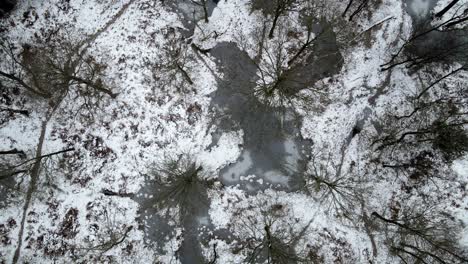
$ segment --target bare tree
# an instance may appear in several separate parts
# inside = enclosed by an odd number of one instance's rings
[[[49,157],[76,150],[73,148],[63,150],[54,152],[29,159],[23,161],[17,164],[12,165],[8,164],[3,164],[0,170],[0,180],[8,178],[16,175],[22,173],[28,172],[31,168],[33,166],[41,160],[44,159],[51,158]],[[26,158],[25,152],[14,149],[3,153],[6,155],[11,154],[18,154],[22,159]]]
[[[381,149],[398,144],[404,144],[416,140],[416,142],[432,142],[434,146],[440,149],[444,153],[448,155],[448,160],[453,160],[462,155],[468,149],[465,143],[467,138],[466,132],[463,128],[468,122],[466,119],[445,117],[434,121],[426,126],[415,128],[414,130],[401,132],[389,135],[382,139],[384,143],[378,147]]]
[[[356,263],[357,260],[353,257],[352,250],[349,244],[343,239],[337,236],[325,228],[314,228],[313,219],[305,219],[294,215],[294,211],[288,203],[281,202],[281,198],[269,195],[250,198],[247,205],[243,204],[238,207],[234,207],[234,212],[228,226],[233,235],[236,242],[231,244],[233,254],[241,253],[245,257],[242,263],[282,263],[280,264],[305,263],[315,264],[324,263]],[[323,255],[321,251],[321,244],[328,245],[338,245],[329,247],[333,252],[333,256],[329,258]],[[320,242],[318,243],[311,243],[311,234]]]
[[[341,57],[337,45],[333,41],[335,37],[332,26],[326,22],[319,26],[314,20],[310,19],[305,22],[305,32],[298,31],[288,21],[281,21],[277,27],[277,38],[267,41],[264,35],[259,35],[255,36],[259,49],[256,59],[255,64],[257,68],[257,77],[254,90],[254,94],[263,104],[274,107],[285,107],[295,103],[299,103],[305,105],[312,105],[313,101],[324,97],[326,93],[326,86],[315,85],[320,79],[331,76],[340,67]],[[266,32],[258,30],[259,34],[265,34]],[[291,38],[294,34],[297,39]],[[320,62],[324,62],[323,66]],[[317,65],[321,65],[320,69]]]
[[[192,68],[191,64],[195,59],[194,54],[191,53],[192,49],[190,45],[186,41],[178,29],[171,27],[166,29],[165,35],[167,42],[163,48],[163,57],[162,61],[154,64],[153,67],[153,76],[156,81],[160,82],[163,87],[168,86],[170,87],[175,86],[178,91],[187,91],[187,87],[194,85],[191,74]]]
[[[123,244],[128,237],[130,232],[133,230],[133,226],[128,226],[124,224],[119,223],[115,218],[115,212],[111,212],[106,208],[101,208],[102,211],[96,216],[92,216],[93,223],[89,231],[95,235],[86,237],[84,242],[87,246],[82,248],[78,248],[85,256],[88,255],[98,259],[102,256],[107,252]],[[98,224],[102,224],[102,228],[99,228]]]
[[[254,201],[251,207],[241,209],[234,214],[236,218],[232,225],[234,229],[234,235],[241,233],[240,243],[235,251],[244,251],[247,256],[244,263],[276,263],[280,264],[299,263],[318,263],[319,256],[315,252],[306,250],[297,250],[299,244],[303,242],[302,240],[308,232],[310,222],[303,225],[290,221],[288,211],[284,204],[258,201]]]
[[[198,221],[193,221],[198,217],[206,217],[208,213],[209,205],[208,191],[216,188],[215,179],[209,177],[200,165],[188,154],[184,154],[173,158],[167,158],[162,163],[151,166],[146,176],[146,184],[135,198],[141,205],[139,213],[143,224],[145,224],[144,231],[146,236],[151,240],[155,242],[166,240],[168,236],[175,235],[174,225],[183,228],[183,240],[175,254],[181,259],[187,259],[199,262],[204,262],[204,257],[201,252],[198,228],[200,228]],[[161,252],[166,252],[163,244],[158,243],[155,248]]]
[[[348,219],[351,219],[358,214],[358,206],[363,199],[365,190],[365,181],[355,173],[343,171],[344,155],[338,160],[324,150],[311,155],[309,172],[305,174],[306,190],[312,195],[317,194],[319,201],[331,211]]]
[[[447,6],[437,13],[436,12],[435,17],[439,18],[441,17],[456,5],[459,1],[460,0],[452,0]]]
[[[400,65],[404,65],[408,68],[420,68],[425,65],[435,62],[449,62],[458,61],[465,65],[468,58],[466,51],[468,46],[468,42],[464,36],[466,35],[466,29],[458,29],[455,27],[468,20],[468,9],[461,12],[456,12],[448,19],[441,21],[423,21],[422,23],[415,25],[415,30],[411,35],[397,51],[393,53],[389,61],[381,66],[382,71],[389,70]]]
[[[448,215],[444,213],[434,212],[434,208],[426,207],[419,204],[401,208],[393,217],[387,217],[376,212],[371,213],[374,220],[379,223],[383,227],[387,237],[387,245],[391,254],[397,257],[404,263],[466,263],[468,259],[467,253],[458,242],[458,235],[461,228],[460,224]]]
[[[347,6],[346,7],[342,14],[342,17],[347,17],[345,16],[349,13],[348,12],[352,11],[352,12],[348,19],[350,21],[352,21],[354,17],[363,11],[369,4],[370,0],[356,0],[358,1],[352,0],[348,0]]]
[[[21,48],[3,39],[0,44],[0,53],[5,61],[3,69],[0,69],[0,77],[6,85],[17,87],[32,95],[46,100],[55,106],[63,98],[69,94],[73,94],[76,96],[84,99],[105,94],[114,99],[117,95],[105,86],[102,80],[104,65],[99,64],[92,56],[81,53],[82,43],[74,43],[68,40],[56,32],[46,41],[38,41],[33,45],[24,44]]]
[[[169,214],[170,209],[178,209],[178,215],[181,220],[192,213],[203,204],[208,205],[207,189],[213,186],[214,180],[209,179],[203,173],[203,168],[189,157],[185,155],[181,155],[176,159],[169,159],[158,165],[151,168],[148,174],[148,180],[154,182],[155,186],[153,197],[146,201],[144,207],[152,207],[156,208],[160,211],[166,210],[166,214]]]
[[[268,38],[272,39],[274,36],[275,30],[279,21],[280,17],[287,15],[288,12],[295,10],[296,4],[299,2],[296,0],[276,0],[272,1],[266,0],[252,0],[252,10],[261,10],[265,16],[272,16],[273,19],[271,27],[268,34]]]
[[[285,45],[287,40],[286,35],[286,28],[280,28],[280,32],[281,36],[275,41],[273,43],[267,42],[262,45],[265,58],[257,64],[259,78],[255,90],[255,95],[268,104],[274,104],[275,100],[279,101],[279,105],[286,105],[290,99],[296,95],[299,89],[304,87],[301,84],[301,80],[295,77],[294,75],[296,68],[287,65],[294,65],[294,62],[298,61],[300,57],[309,51],[308,49],[313,41],[309,31],[307,35],[307,38],[302,46],[289,61],[285,53]]]
[[[405,150],[415,147],[422,151],[425,146],[432,146],[431,151],[437,150],[442,154],[446,161],[450,162],[461,156],[468,151],[468,136],[465,127],[468,122],[468,109],[466,109],[466,90],[463,85],[454,83],[449,86],[436,86],[432,84],[422,89],[412,100],[412,110],[407,114],[390,116],[386,118],[388,125],[385,130],[373,144],[377,146],[377,150],[381,151],[390,148],[393,152],[397,149]]]

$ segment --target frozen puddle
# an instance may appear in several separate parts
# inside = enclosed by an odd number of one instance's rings
[[[284,149],[279,151],[283,157],[277,157],[273,161],[269,154],[248,149],[244,149],[237,162],[223,169],[220,174],[221,180],[226,184],[234,185],[235,184],[240,184],[245,187],[247,191],[253,191],[267,188],[268,187],[276,187],[284,189],[290,189],[297,184],[290,182],[291,178],[291,174],[297,173],[300,169],[300,162],[303,158],[295,141],[291,139],[286,139],[277,146],[271,146],[271,149]],[[254,155],[254,160],[251,156]]]
[[[272,188],[287,191],[296,191],[302,188],[304,183],[303,175],[309,158],[303,153],[309,153],[306,149],[311,146],[311,142],[302,138],[300,134],[301,119],[293,113],[293,110],[282,107],[270,107],[263,104],[254,96],[250,96],[255,87],[257,76],[257,69],[251,58],[234,43],[220,43],[209,52],[217,59],[224,78],[218,82],[218,89],[212,94],[212,104],[221,117],[214,119],[218,128],[217,134],[242,129],[244,135],[243,140],[243,150],[236,162],[227,166],[220,171],[220,179],[224,185],[238,185],[241,189],[253,194],[258,191]],[[327,54],[326,59],[310,56],[305,67],[300,71],[310,77],[307,82],[296,89],[299,91],[310,84],[338,71],[341,66],[341,55],[337,50],[335,36],[328,32],[323,39],[317,41],[315,49],[319,54]]]

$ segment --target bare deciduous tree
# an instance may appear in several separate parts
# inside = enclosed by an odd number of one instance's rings
[[[287,15],[288,12],[295,10],[296,5],[298,1],[296,0],[276,0],[272,1],[266,0],[252,0],[252,10],[261,10],[265,16],[272,16],[273,19],[271,27],[268,34],[268,38],[272,39],[274,36],[275,30],[279,21],[280,17]]]
[[[461,225],[445,213],[434,212],[432,208],[428,208],[420,204],[402,207],[393,217],[387,217],[376,212],[371,214],[376,222],[379,222],[383,227],[387,237],[387,245],[391,253],[397,257],[404,263],[466,263],[468,259],[467,253],[458,242],[458,236]]]
[[[285,107],[295,103],[299,103],[303,105],[311,105],[314,100],[319,100],[324,97],[326,91],[325,86],[315,85],[318,80],[330,76],[340,65],[341,56],[336,45],[333,44],[334,35],[332,27],[326,23],[321,26],[316,25],[316,32],[313,32],[314,22],[310,21],[306,24],[306,32],[299,32],[287,22],[281,21],[277,27],[277,37],[272,40],[268,40],[262,35],[256,37],[258,43],[259,50],[255,64],[257,68],[257,77],[254,90],[254,95],[264,104],[271,107]],[[328,62],[320,68],[316,67],[323,61]],[[266,33],[263,31],[258,31],[262,34]],[[290,39],[293,35],[296,39]]]
[[[184,154],[175,159],[168,159],[163,164],[155,165],[148,174],[150,181],[154,181],[156,189],[152,198],[145,202],[145,206],[150,207],[154,207],[161,211],[165,209],[167,215],[170,209],[178,209],[178,213],[180,220],[182,220],[199,208],[201,204],[208,205],[207,189],[213,186],[214,180],[208,179],[203,173],[203,168]]]
[[[346,17],[349,11],[353,10],[350,16],[349,17],[349,21],[352,21],[354,17],[364,10],[368,5],[370,1],[371,0],[359,0],[357,1],[353,0],[349,0],[345,9],[343,13],[342,12],[342,17]],[[353,9],[354,7],[354,11]]]
[[[67,149],[51,153],[25,160],[17,164],[12,165],[10,164],[3,164],[0,168],[0,180],[4,179],[23,173],[28,172],[34,164],[43,159],[46,159],[57,155],[76,150],[73,148]],[[5,155],[12,154],[18,154],[21,158],[25,159],[27,157],[23,151],[19,151],[15,149],[3,152]]]
[[[207,5],[207,0],[190,0],[193,4],[199,6],[203,9],[204,19],[207,24],[209,21]]]
[[[133,226],[127,226],[123,224],[118,223],[115,218],[115,215],[111,214],[107,208],[103,208],[101,213],[97,216],[93,217],[97,223],[103,223],[102,228],[98,228],[96,223],[91,226],[90,230],[95,236],[90,236],[85,239],[85,243],[88,247],[80,248],[79,249],[85,252],[84,255],[94,255],[93,257],[99,258],[107,252],[114,248],[118,247],[120,245],[128,238],[129,234],[133,229]]]
[[[167,86],[175,86],[178,91],[187,91],[189,86],[193,86],[193,82],[191,74],[192,68],[190,64],[195,60],[194,54],[191,53],[192,49],[190,45],[186,41],[180,32],[175,28],[171,27],[167,29],[165,34],[167,41],[163,48],[163,60],[153,65],[153,77],[163,88]]]
[[[39,41],[33,45],[24,44],[21,48],[5,40],[2,40],[0,53],[4,60],[3,69],[0,69],[0,78],[3,80],[4,84],[20,88],[32,95],[46,100],[55,105],[59,103],[64,97],[70,94],[84,99],[99,96],[104,93],[114,99],[118,95],[107,88],[102,79],[103,71],[105,66],[97,62],[92,56],[85,54],[80,50],[82,43],[76,44],[55,32],[48,41]]]
[[[303,226],[294,222],[290,221],[287,208],[282,203],[275,203],[256,201],[251,207],[241,209],[235,213],[236,220],[232,224],[236,234],[238,232],[242,233],[242,241],[239,246],[235,251],[244,251],[247,256],[244,263],[277,263],[281,264],[298,263],[315,263],[319,258],[312,248],[303,250],[298,250],[298,244],[303,243],[302,239],[307,233],[310,223]]]
[[[421,150],[425,146],[432,146],[432,150],[437,150],[443,155],[446,161],[450,162],[461,156],[468,151],[467,134],[465,127],[468,122],[468,113],[466,107],[467,100],[466,95],[467,91],[462,84],[452,84],[448,86],[437,86],[431,85],[422,89],[412,100],[412,111],[407,114],[387,117],[388,125],[384,131],[373,144],[377,144],[377,150],[381,151],[389,148],[393,151],[397,149],[407,149],[414,146]]]
[[[465,37],[466,35],[466,28],[456,28],[457,25],[460,25],[468,20],[468,8],[460,12],[456,12],[448,19],[440,21],[424,21],[415,25],[415,28],[411,35],[391,57],[387,63],[381,65],[381,70],[386,71],[400,65],[404,65],[408,68],[420,68],[425,65],[435,62],[449,62],[457,61],[465,65],[468,60],[468,55],[466,51],[468,47],[468,42]]]
[[[459,1],[460,0],[452,0],[449,4],[440,11],[439,12],[435,14],[435,17],[439,18],[441,17],[456,5]]]
[[[337,161],[330,153],[322,152],[312,154],[310,162],[310,168],[305,177],[307,191],[311,193],[311,195],[318,194],[319,201],[331,211],[348,219],[352,219],[354,215],[358,214],[358,206],[363,199],[365,188],[365,181],[355,173],[343,171],[343,157]]]

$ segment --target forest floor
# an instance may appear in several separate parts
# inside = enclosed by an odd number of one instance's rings
[[[261,83],[263,73],[291,63],[293,51],[284,55],[274,52],[296,50],[306,39],[299,11],[280,18],[276,35],[267,41],[271,21],[246,0],[207,1],[207,10],[189,1],[117,0],[45,0],[41,1],[20,1],[10,14],[0,20],[0,36],[16,47],[15,52],[59,32],[71,43],[80,43],[82,51],[103,66],[102,80],[116,95],[89,102],[70,93],[53,106],[27,93],[2,91],[1,107],[27,110],[28,114],[0,114],[0,151],[15,149],[22,151],[22,155],[0,156],[1,163],[21,164],[22,172],[4,179],[0,176],[0,263],[262,263],[264,254],[249,258],[273,234],[291,242],[294,254],[318,263],[399,263],[400,259],[388,249],[390,229],[380,227],[374,213],[395,217],[408,208],[426,207],[435,217],[449,215],[460,227],[457,239],[461,248],[468,248],[468,158],[466,154],[450,162],[442,163],[437,153],[432,160],[440,177],[418,182],[391,165],[408,162],[415,151],[430,149],[429,145],[406,152],[397,147],[380,152],[377,139],[389,132],[393,121],[388,116],[406,115],[412,111],[412,99],[431,83],[432,77],[444,75],[464,62],[431,64],[429,72],[401,66],[385,71],[381,68],[410,35],[416,22],[443,8],[449,1],[389,0],[375,1],[351,21],[340,18],[345,6],[341,1],[328,1],[311,33],[317,39],[301,69],[288,75],[301,76],[294,98],[284,107],[266,105],[254,91]],[[164,184],[152,175],[166,162],[186,159],[200,167],[202,183],[184,199],[192,207],[182,216],[182,205],[160,209],[154,201],[164,192]],[[468,71],[462,71],[444,80],[446,90],[458,85],[468,86]],[[325,178],[343,190],[337,195],[324,189]],[[283,59],[278,63],[268,63],[278,57]],[[2,59],[0,70],[9,63]],[[462,0],[460,10],[468,1]]]

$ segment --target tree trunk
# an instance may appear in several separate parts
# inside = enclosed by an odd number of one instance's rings
[[[11,74],[6,73],[2,71],[0,71],[0,76],[2,76],[13,81],[14,81],[20,85],[28,91],[33,93],[43,98],[49,98],[50,96],[51,95],[38,91],[31,87],[22,80],[19,78]]]
[[[74,76],[69,77],[73,80],[83,84],[85,84],[100,92],[102,92],[109,95],[112,98],[116,98],[118,94],[113,92],[109,90],[99,86],[92,82],[75,76]]]
[[[419,94],[416,98],[416,99],[420,99],[428,90],[434,86],[448,77],[459,72],[459,71],[464,69],[463,65],[462,67],[459,68],[438,79],[438,80],[434,82],[423,90]]]
[[[308,32],[307,39],[303,46],[300,49],[294,56],[294,57],[289,60],[288,62],[288,66],[291,66],[301,55],[309,46],[315,39],[310,40],[311,32]]]
[[[280,5],[278,5],[275,12],[275,18],[274,18],[272,26],[269,33],[269,39],[272,39],[274,36],[274,31],[276,27],[278,19],[282,12],[280,11],[282,10]]]
[[[188,73],[177,63],[176,62],[176,66],[182,74],[183,76],[190,85],[193,85],[194,84]]]
[[[16,109],[8,108],[0,108],[0,111],[3,111],[12,113],[16,113],[24,115],[28,117],[29,117],[29,111],[25,110]]]
[[[468,20],[468,16],[460,19],[447,24],[445,27],[448,28],[456,25]]]
[[[450,3],[443,9],[435,15],[435,17],[440,18],[447,12],[458,2],[460,1],[458,0],[454,0]]]
[[[208,17],[208,13],[206,5],[206,0],[201,0],[202,2],[202,4],[204,12],[204,19],[207,24],[209,21]]]
[[[24,154],[22,155],[26,154],[22,151],[18,150],[16,149],[17,148],[13,149],[5,151],[0,151],[0,155],[4,155],[17,154]]]
[[[367,4],[369,0],[363,0],[356,10],[353,12],[349,18],[349,22],[350,20],[351,22],[354,17],[355,16],[362,11],[362,10]]]
[[[355,0],[349,0],[349,1],[345,10],[342,14],[342,17],[345,17],[347,12],[348,12],[350,8],[354,1]]]

